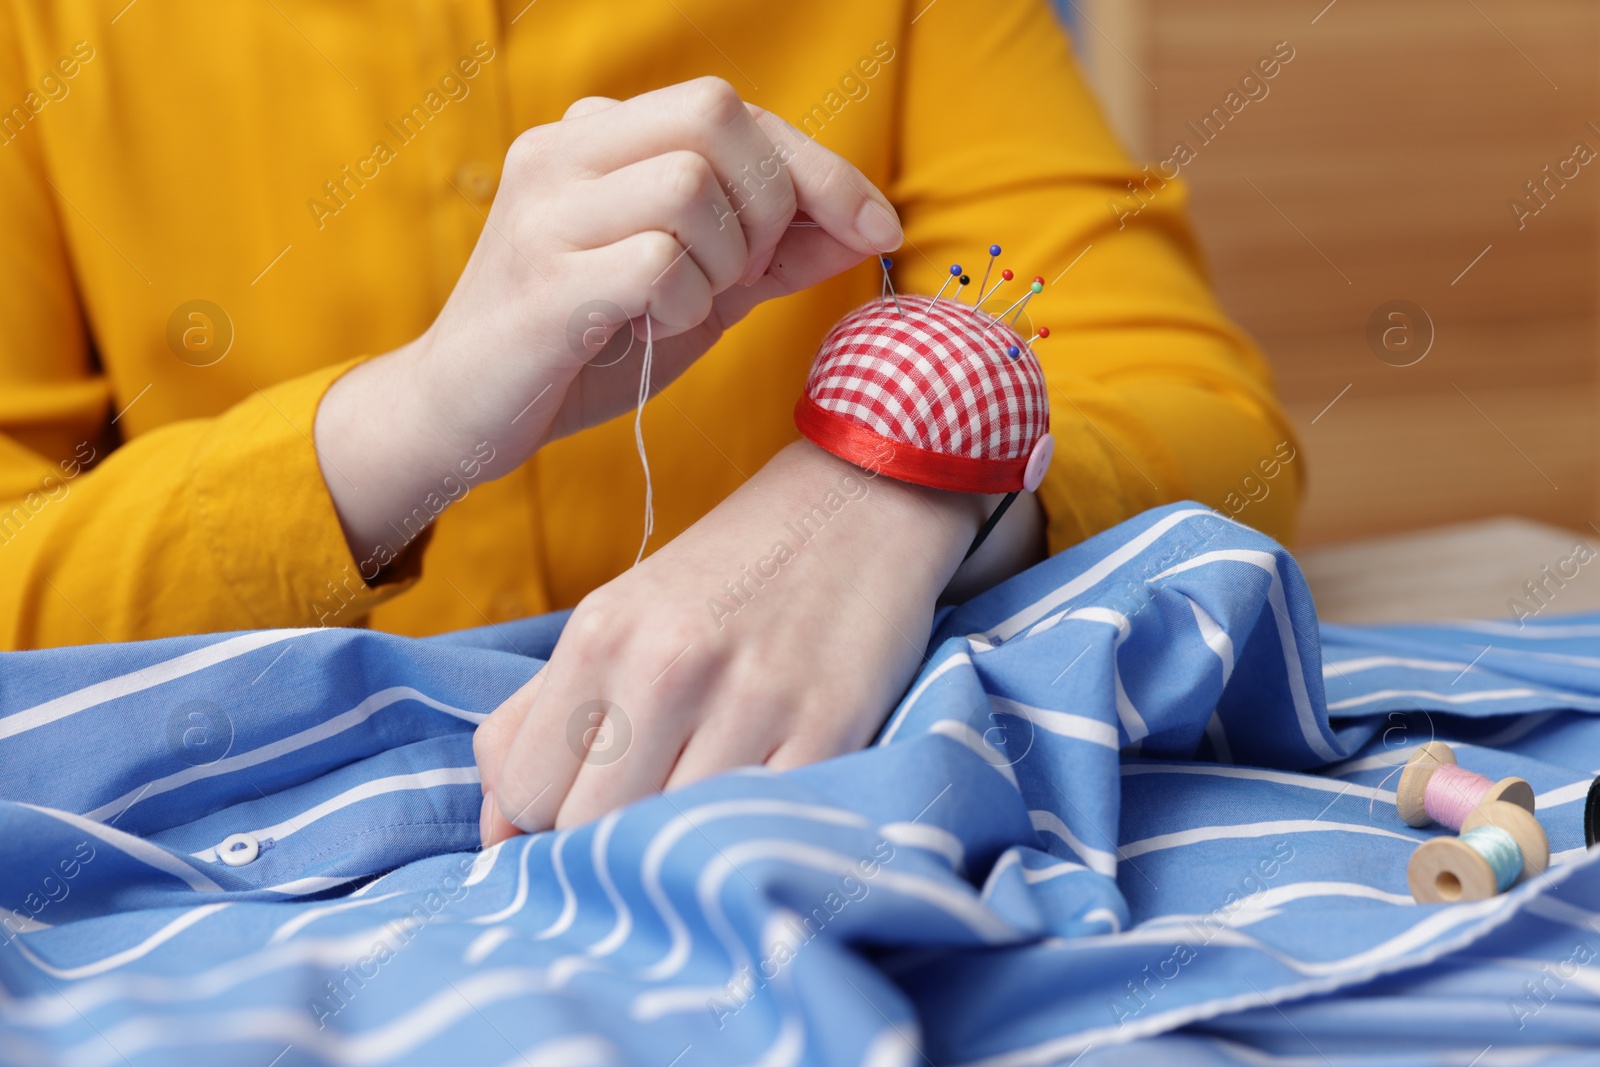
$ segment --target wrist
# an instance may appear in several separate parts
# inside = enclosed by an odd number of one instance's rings
[[[773,462],[803,486],[802,492],[823,500],[829,491],[866,502],[861,518],[852,524],[862,542],[880,549],[892,546],[896,553],[913,552],[934,566],[940,589],[955,571],[997,498],[932,489],[899,480],[842,460],[805,439],[785,447]]]
[[[434,404],[441,391],[431,386],[417,350],[420,341],[359,364],[332,384],[319,405],[312,434],[325,481],[351,550],[359,560],[375,553],[390,558],[398,555],[447,504],[462,495],[471,484],[501,472],[484,471],[484,450],[452,429]],[[467,459],[471,467],[460,468],[458,457]]]

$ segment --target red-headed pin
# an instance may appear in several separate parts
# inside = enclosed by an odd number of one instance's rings
[[[995,286],[980,296],[977,302],[977,306],[980,306],[996,292],[1001,285],[1014,279],[1014,275],[1012,271],[1008,269],[1003,269],[1001,273],[1001,279],[997,281]]]

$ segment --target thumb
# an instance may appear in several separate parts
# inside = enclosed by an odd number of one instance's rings
[[[867,258],[861,252],[838,241],[825,230],[815,226],[791,225],[777,246],[766,272],[748,286],[735,285],[719,294],[714,302],[717,317],[724,328],[731,326],[764,301],[792,294],[812,287],[862,262]]]

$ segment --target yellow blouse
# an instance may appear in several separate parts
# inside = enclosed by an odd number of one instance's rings
[[[555,443],[501,480],[477,485],[421,538],[394,580],[368,588],[343,538],[310,438],[322,392],[356,360],[397,348],[432,322],[480,235],[510,140],[586,95],[625,96],[711,73],[856,163],[898,205],[907,233],[894,279],[902,292],[933,292],[953,260],[982,267],[992,241],[1021,279],[1043,276],[1048,286],[1027,310],[1053,334],[1037,345],[1051,385],[1057,458],[1041,493],[1056,551],[1152,505],[1189,495],[1220,507],[1259,466],[1293,447],[1261,357],[1215,305],[1185,221],[1181,183],[1145,195],[1147,207],[1130,217],[1130,181],[1144,179],[1108,132],[1045,0],[819,0],[791,5],[729,0],[366,0],[172,4],[147,0],[7,0],[0,4],[0,648],[36,647],[254,627],[361,624],[408,634],[440,632],[567,606],[630,566],[640,537],[643,483],[628,417]],[[825,285],[760,308],[645,410],[657,506],[656,547],[678,534],[797,436],[790,415],[818,341],[840,314],[878,293],[881,278],[870,262]],[[1281,538],[1290,535],[1303,460],[1239,517]]]

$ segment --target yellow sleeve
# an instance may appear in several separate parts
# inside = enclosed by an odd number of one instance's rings
[[[1046,288],[1026,308],[1033,324],[1049,326],[1052,335],[1034,344],[1050,387],[1056,458],[1040,492],[1053,553],[1149,507],[1189,497],[1223,510],[1246,476],[1260,477],[1263,462],[1276,472],[1272,492],[1240,517],[1282,541],[1292,537],[1305,461],[1277,462],[1296,445],[1260,353],[1216,305],[1185,216],[1186,187],[1135,166],[1110,132],[1077,69],[1067,39],[1045,0],[944,0],[929,6],[915,4],[901,69],[902,136],[892,197],[905,223],[906,245],[895,256],[900,285],[914,292],[934,292],[958,261],[979,284],[991,240],[1004,248],[995,270],[1009,266],[1018,277],[984,306],[997,311],[1021,296],[1029,279],[1042,275]],[[993,235],[975,246],[972,234]]]
[[[351,364],[332,367],[262,391],[215,418],[174,423],[118,446],[111,390],[94,361],[88,312],[79,303],[61,224],[62,205],[48,179],[37,129],[0,137],[0,648],[12,649],[135,639],[238,628],[352,623],[405,585],[413,572],[395,573],[396,582],[369,589],[348,549],[310,439],[316,406],[328,385]],[[26,101],[14,34],[0,34],[0,101]]]

